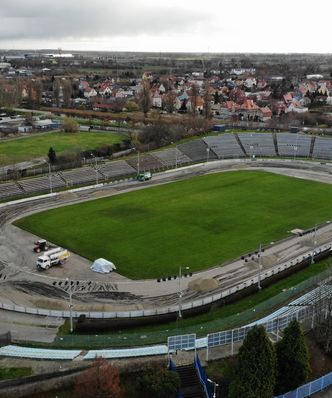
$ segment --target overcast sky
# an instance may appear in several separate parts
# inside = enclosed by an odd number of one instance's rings
[[[332,0],[151,0],[0,0],[0,48],[13,49],[22,49],[61,48],[65,50],[151,51],[224,52],[315,52],[332,53],[332,46],[330,22],[332,7]]]

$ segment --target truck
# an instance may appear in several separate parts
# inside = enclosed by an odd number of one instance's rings
[[[42,239],[39,240],[35,242],[34,241],[34,246],[33,251],[36,253],[40,253],[42,251],[46,251],[51,249],[52,247],[46,240]]]
[[[151,172],[143,172],[145,173],[141,173],[137,175],[137,180],[140,181],[144,181],[149,180],[153,177],[152,176]]]
[[[64,249],[60,247],[58,247],[51,250],[47,251],[41,256],[39,256],[36,262],[36,265],[39,270],[46,270],[55,265],[61,264],[61,265],[69,258],[70,254],[67,249]]]

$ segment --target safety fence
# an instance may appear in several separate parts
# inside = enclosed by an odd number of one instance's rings
[[[310,397],[310,396],[323,390],[332,385],[332,372],[329,373],[317,379],[299,387],[295,390],[286,393],[282,395],[280,395],[274,398],[301,398]]]
[[[315,317],[319,314],[316,314],[314,306],[307,306],[289,315],[272,319],[264,323],[260,323],[265,329],[268,334],[275,334],[277,341],[279,338],[279,333],[287,327],[291,321],[296,320],[300,322],[310,321],[310,328],[314,328]],[[206,355],[208,361],[210,348],[226,345],[231,345],[231,355],[234,355],[234,343],[238,343],[243,341],[249,332],[254,326],[254,323],[252,325],[235,329],[213,333],[207,335],[207,351]]]
[[[248,333],[255,325],[252,325],[236,329],[210,334],[203,338],[197,339],[195,334],[187,335],[169,336],[167,345],[151,346],[146,346],[139,348],[115,349],[91,350],[84,354],[79,350],[53,350],[40,348],[40,343],[38,348],[31,348],[12,346],[7,346],[0,348],[0,356],[12,356],[22,358],[36,358],[48,359],[52,357],[59,359],[72,359],[78,356],[83,355],[82,359],[89,360],[93,359],[98,356],[109,359],[138,357],[156,355],[165,355],[178,350],[193,350],[206,348],[206,355],[208,361],[209,350],[214,347],[230,345],[232,350],[232,354],[234,354],[234,343],[239,343],[243,341]],[[309,321],[309,328],[314,328],[316,317],[327,316],[328,312],[323,305],[319,306],[311,305],[300,309],[292,314],[270,320],[262,324],[270,334],[275,334],[278,340],[279,333],[288,326],[291,321],[295,319],[303,323]]]
[[[305,263],[310,264],[312,260],[324,258],[331,254],[331,244],[315,248],[315,252],[311,251],[299,256],[293,260],[285,263],[279,264],[266,271],[260,271],[258,275],[251,278],[237,285],[206,297],[182,304],[182,311],[189,310],[212,304],[244,290],[262,283],[266,279],[270,278],[282,272]],[[175,305],[167,307],[160,307],[153,309],[137,310],[133,311],[107,312],[61,311],[35,308],[20,306],[10,304],[0,303],[0,308],[7,310],[36,315],[61,318],[78,318],[81,316],[94,319],[136,318],[170,314],[178,312],[179,306]]]

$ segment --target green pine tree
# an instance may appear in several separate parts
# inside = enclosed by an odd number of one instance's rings
[[[304,338],[302,329],[298,321],[293,320],[284,331],[283,339],[277,344],[277,359],[278,363],[277,370],[277,392],[282,393],[290,391],[305,383],[311,371],[308,350]]]
[[[50,147],[48,153],[49,162],[52,164],[54,164],[56,161],[56,153],[54,149],[52,148],[54,147]]]
[[[273,345],[265,331],[264,326],[256,326],[249,331],[239,351],[236,375],[230,384],[229,398],[272,398],[276,379],[276,353]]]

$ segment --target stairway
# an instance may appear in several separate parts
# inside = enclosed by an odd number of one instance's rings
[[[206,398],[204,391],[197,374],[195,368],[193,364],[189,365],[181,366],[176,366],[176,370],[180,377],[180,391],[183,398]]]

